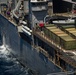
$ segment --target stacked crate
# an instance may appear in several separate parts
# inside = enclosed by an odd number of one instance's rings
[[[48,33],[48,37],[52,40],[57,44],[63,48],[67,50],[76,49],[76,40],[69,35],[67,34],[66,33],[55,26],[53,25],[54,26],[46,27],[45,26],[45,31],[44,32],[46,36]],[[75,29],[71,28],[73,29],[68,29],[69,31],[73,31]],[[75,32],[74,34],[76,35]],[[67,28],[66,27],[66,29],[67,29]]]
[[[75,26],[73,25],[62,25],[61,27],[65,29],[71,28],[75,28]]]
[[[57,44],[59,44],[59,38],[57,38],[57,34],[63,34],[63,33],[60,29],[56,28],[58,29],[51,29],[50,32],[51,30],[52,40]]]
[[[56,38],[55,41],[56,43],[60,45],[60,41],[61,43],[60,38],[62,37],[68,35],[63,32],[58,33],[60,32],[55,32],[54,34]]]
[[[60,45],[65,49],[70,49],[68,50],[76,49],[76,40],[71,37],[67,35],[68,36],[64,36],[60,38]]]
[[[51,39],[51,37],[50,28],[55,29],[57,28],[52,24],[53,25],[49,25],[45,26],[43,30],[46,36]]]
[[[46,28],[49,30],[50,39],[55,42],[56,37],[55,36],[53,32],[56,31],[57,31],[59,30],[55,27]],[[50,32],[50,30],[51,30],[51,31]]]
[[[67,31],[69,35],[76,39],[76,35],[75,32],[76,34],[76,29],[74,28],[66,28],[65,30]]]

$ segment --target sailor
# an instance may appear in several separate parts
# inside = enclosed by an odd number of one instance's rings
[[[7,16],[10,17],[10,11],[7,11]]]
[[[39,24],[39,26],[42,32],[44,25],[45,24],[41,21]]]

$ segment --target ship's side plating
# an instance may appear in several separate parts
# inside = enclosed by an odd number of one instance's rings
[[[25,65],[26,65],[31,69],[35,70],[38,74],[43,75],[45,75],[52,72],[60,72],[61,70],[51,62],[48,60],[48,58],[41,53],[39,53],[37,49],[34,49],[30,46],[32,45],[30,45],[20,37],[16,26],[10,22],[5,18],[1,15],[0,16],[0,21],[1,35],[5,37],[4,39],[6,40],[4,41],[5,43],[6,48],[12,52],[20,61],[21,59],[21,62]]]

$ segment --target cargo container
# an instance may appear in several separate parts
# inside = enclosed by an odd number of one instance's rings
[[[57,44],[63,48],[67,50],[76,49],[76,40],[74,39],[69,35],[58,28],[54,26],[50,27],[45,27],[44,31],[45,35],[47,35],[49,38],[50,39]],[[69,33],[73,33],[71,34],[76,36],[75,31],[76,33],[75,28],[67,28],[69,29],[66,29]]]
[[[75,36],[76,36],[76,32],[71,33]]]
[[[76,32],[76,31],[70,31],[68,32],[72,33]]]
[[[55,37],[56,37],[55,41],[60,47],[60,37],[62,36],[66,36],[68,34],[64,33],[55,33]]]
[[[55,42],[56,42],[55,39],[56,41],[55,33],[54,32],[62,31],[60,30],[56,27],[51,27],[49,28],[48,28],[50,32],[49,35],[50,33],[50,39]]]
[[[60,39],[60,43],[61,47],[67,50],[71,50],[76,49],[76,40],[69,36],[61,36]]]
[[[59,42],[58,37],[57,39],[57,34],[63,34],[64,32],[58,29],[59,30],[51,30],[52,38],[54,42],[58,44]]]
[[[65,26],[66,25],[62,26],[64,29],[69,28],[75,28],[75,26],[73,25],[69,25]]]
[[[53,24],[46,24],[43,26],[48,27],[56,26]]]
[[[50,33],[53,33],[49,30],[53,29],[57,29],[56,28],[55,26],[52,26],[48,27],[44,27],[44,29],[43,30],[45,35],[52,40],[52,34]]]
[[[76,30],[75,28],[68,28],[65,30],[69,31],[72,30],[70,31],[75,30]]]

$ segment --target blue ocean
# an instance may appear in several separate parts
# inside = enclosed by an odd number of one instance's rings
[[[18,61],[17,62],[16,58],[12,57],[9,51],[4,48],[0,48],[0,75],[32,75],[28,73],[28,68],[26,68],[22,67]]]

